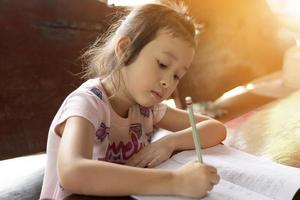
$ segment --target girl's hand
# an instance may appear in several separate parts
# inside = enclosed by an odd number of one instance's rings
[[[204,164],[199,163],[201,162],[195,161],[193,161],[186,164],[174,172],[175,174],[174,190],[175,194],[183,196],[193,197],[194,198],[199,197],[197,198],[202,197],[206,195],[208,191],[212,190],[215,184],[219,182],[220,178],[215,167]]]
[[[130,166],[141,167],[147,167],[151,168],[156,166],[166,160],[170,157],[174,150],[174,148],[170,139],[172,137],[166,136],[148,145],[141,149],[141,151],[131,157],[126,164]]]

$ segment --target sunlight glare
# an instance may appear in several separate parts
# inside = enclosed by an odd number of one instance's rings
[[[283,25],[287,28],[288,28],[292,31],[300,33],[300,1],[298,0],[267,0],[268,3],[271,9],[274,13],[276,15],[277,15],[280,22]]]

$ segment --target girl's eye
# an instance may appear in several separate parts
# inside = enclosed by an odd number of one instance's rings
[[[158,60],[157,61],[157,62],[160,68],[164,69],[167,68],[167,65],[164,64]]]
[[[174,77],[175,80],[179,80],[181,78],[179,76],[175,74]]]

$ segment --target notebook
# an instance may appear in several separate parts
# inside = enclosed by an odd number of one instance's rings
[[[292,199],[295,194],[300,187],[300,169],[279,164],[266,159],[249,154],[230,147],[222,144],[203,150],[203,159],[205,163],[216,167],[221,178],[219,183],[202,199],[209,200],[242,200],[269,200],[274,199],[283,200]],[[186,163],[193,160],[197,160],[195,151],[184,151],[174,155],[156,168],[163,169],[174,170],[180,167]],[[182,200],[195,199],[178,196],[138,196],[134,195],[133,198],[140,200]]]

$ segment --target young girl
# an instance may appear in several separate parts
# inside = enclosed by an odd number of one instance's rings
[[[119,25],[113,27],[105,41],[99,40],[86,54],[90,60],[85,74],[91,78],[83,84],[66,98],[55,117],[50,127],[47,148],[47,163],[41,196],[41,199],[61,199],[73,193],[89,195],[110,196],[115,196],[135,194],[152,195],[179,195],[191,197],[202,197],[218,183],[219,177],[215,168],[195,161],[187,164],[176,171],[161,170],[152,168],[168,159],[174,151],[190,149],[194,148],[193,140],[187,112],[179,109],[170,108],[160,102],[169,97],[188,69],[194,57],[196,45],[196,32],[195,25],[183,6],[174,7],[158,4],[147,4],[133,9],[125,19],[121,20]],[[204,149],[220,143],[226,137],[226,128],[217,121],[201,115],[196,115],[197,126],[201,139],[201,144]],[[154,126],[172,131],[173,133],[151,143]]]

